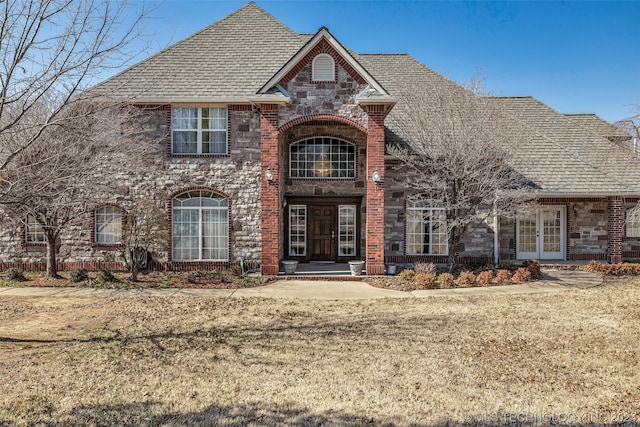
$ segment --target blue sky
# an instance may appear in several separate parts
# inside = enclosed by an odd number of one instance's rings
[[[359,53],[407,52],[436,71],[455,81],[461,81],[477,73],[481,67],[487,80],[487,87],[499,95],[512,96],[531,95],[563,113],[593,112],[611,122],[631,115],[629,104],[640,104],[640,1],[614,2],[573,1],[563,2],[492,2],[432,1],[403,2],[377,1],[258,1],[257,5],[294,30],[302,33],[314,33],[324,25],[342,44]],[[175,42],[220,19],[247,3],[247,1],[206,1],[166,0],[158,5],[146,30],[155,33],[154,50]]]

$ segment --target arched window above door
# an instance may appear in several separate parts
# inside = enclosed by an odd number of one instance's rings
[[[355,151],[355,144],[337,138],[329,137],[312,137],[297,142],[290,145],[290,177],[293,179],[351,179],[355,178],[355,166],[356,160]]]

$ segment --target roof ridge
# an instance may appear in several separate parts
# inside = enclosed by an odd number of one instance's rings
[[[408,53],[400,52],[392,53],[394,52],[390,53],[358,53],[358,55],[365,56],[371,56],[375,55],[380,56],[412,56]]]

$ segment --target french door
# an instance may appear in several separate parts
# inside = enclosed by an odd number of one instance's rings
[[[517,259],[565,259],[566,223],[566,212],[564,206],[543,206],[535,212],[521,216],[517,221],[516,236]]]

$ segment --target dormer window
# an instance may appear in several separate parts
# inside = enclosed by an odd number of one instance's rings
[[[335,81],[335,64],[333,59],[330,55],[322,53],[324,54],[319,54],[313,59],[312,68],[312,80],[317,81],[324,82]]]

